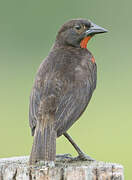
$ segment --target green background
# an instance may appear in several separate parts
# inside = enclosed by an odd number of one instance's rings
[[[95,36],[88,44],[89,50],[94,54],[98,68],[98,79],[97,88],[87,109],[82,116],[69,131],[73,138],[83,150],[94,158],[98,160],[110,162],[121,163],[125,169],[125,175],[127,180],[131,179],[132,149],[132,81],[131,83],[132,71],[131,41],[132,25],[131,21],[132,15],[131,9],[132,5],[132,0],[112,0],[108,1],[104,0],[100,0],[88,1],[84,0],[80,1],[74,0],[59,0],[53,1],[49,0],[0,0],[0,158],[4,157],[29,155],[32,143],[32,139],[28,123],[28,115],[29,97],[36,71],[40,63],[47,55],[55,39],[57,31],[62,24],[69,19],[81,17],[90,19],[95,23],[109,30],[109,33]],[[76,156],[74,149],[64,137],[57,139],[57,153],[71,153]]]

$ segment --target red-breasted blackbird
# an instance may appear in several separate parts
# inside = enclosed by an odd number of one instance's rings
[[[96,87],[97,69],[94,57],[93,56],[86,47],[89,40],[96,34],[107,32],[105,29],[94,24],[90,21],[85,19],[75,19],[67,22],[61,27],[57,35],[56,40],[49,54],[41,64],[38,70],[33,87],[30,98],[30,103],[29,120],[32,133],[34,140],[30,157],[30,164],[33,164],[39,161],[50,162],[54,162],[56,155],[56,138],[63,135],[69,140],[74,147],[78,153],[81,159],[93,160],[89,156],[85,155],[75,143],[67,133],[67,131],[73,124],[79,118],[86,108],[91,98],[93,92]]]

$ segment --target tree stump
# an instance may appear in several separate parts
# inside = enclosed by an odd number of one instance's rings
[[[123,166],[118,164],[112,163],[101,162],[95,161],[91,162],[87,161],[72,161],[61,159],[57,160],[55,165],[56,166],[51,168],[41,165],[37,166],[37,165],[32,167],[28,165],[29,156],[25,156],[23,157],[16,157],[0,159],[0,180],[124,180],[123,170]]]

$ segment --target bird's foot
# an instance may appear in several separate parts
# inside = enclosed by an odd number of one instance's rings
[[[96,160],[91,157],[83,153],[84,154],[81,154],[74,159],[76,160],[89,161],[94,161]]]
[[[61,161],[66,160],[70,160],[74,158],[70,155],[72,154],[58,154],[60,155],[56,155],[56,161],[58,161],[63,160]]]
[[[43,167],[48,167],[53,168],[55,165],[54,161],[41,161],[43,160],[39,161],[36,163],[36,166]]]

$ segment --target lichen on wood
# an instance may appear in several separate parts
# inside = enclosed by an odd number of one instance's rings
[[[123,167],[122,165],[117,164],[113,163],[109,163],[94,161],[93,162],[87,161],[72,161],[61,159],[62,158],[57,159],[55,166],[51,168],[41,165],[32,166],[31,168],[28,163],[29,159],[28,155],[23,157],[16,157],[0,159],[0,180],[124,180]]]

